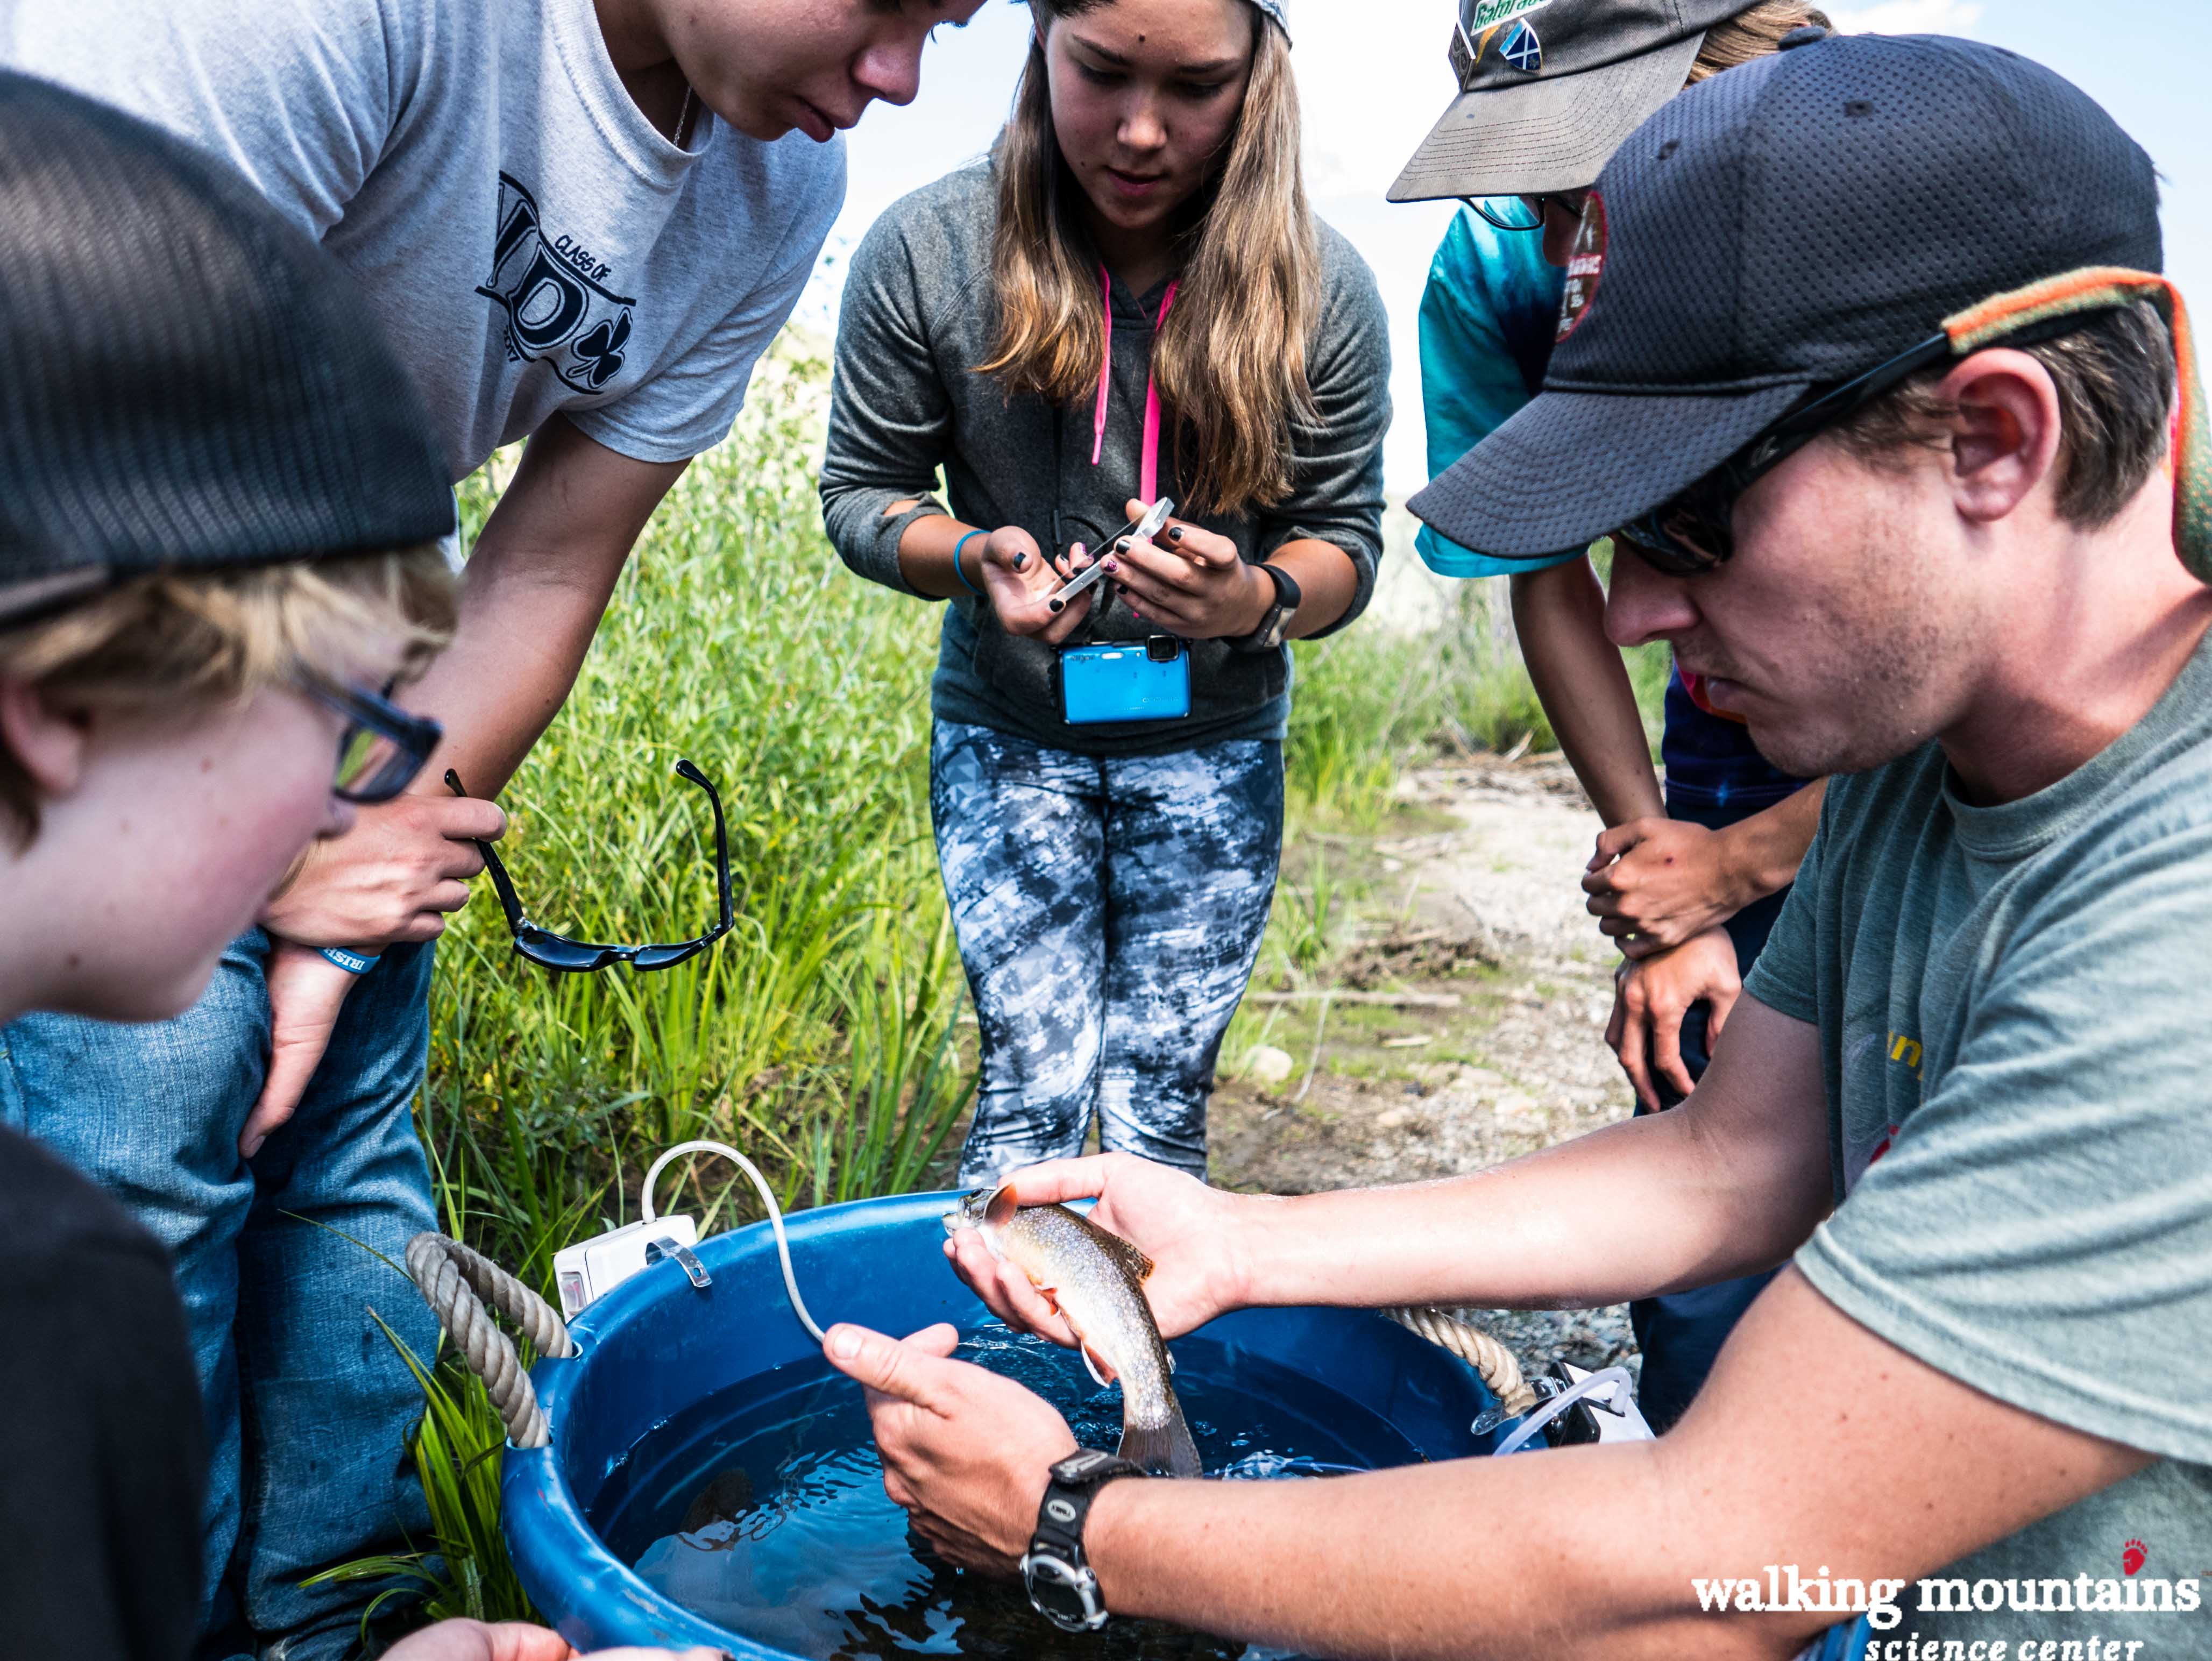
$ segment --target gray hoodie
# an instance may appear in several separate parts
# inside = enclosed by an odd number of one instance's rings
[[[953,173],[899,201],[874,224],[854,256],[842,300],[828,451],[821,483],[829,537],[857,573],[911,595],[896,564],[899,540],[914,519],[948,511],[934,493],[941,466],[952,513],[971,525],[1020,525],[1051,552],[1079,540],[1094,549],[1126,523],[1125,502],[1137,494],[1152,337],[1164,290],[1138,297],[1115,282],[1110,406],[1101,465],[1092,467],[1092,402],[1058,410],[1034,395],[1008,398],[997,380],[973,371],[990,356],[998,319],[989,271],[997,206],[992,167],[986,161]],[[1358,593],[1340,628],[1365,609],[1381,550],[1382,442],[1389,421],[1388,320],[1370,273],[1346,240],[1320,225],[1323,304],[1307,358],[1320,423],[1294,427],[1293,494],[1273,509],[1197,521],[1234,541],[1247,561],[1261,561],[1291,540],[1313,537],[1342,548],[1358,568]],[[1290,653],[1237,653],[1218,640],[1192,641],[1193,713],[1183,721],[1072,726],[1062,720],[1054,685],[1055,648],[1002,631],[989,608],[963,593],[948,609],[932,697],[935,717],[1018,734],[1050,746],[1102,756],[1162,754],[1234,739],[1279,738],[1286,732]],[[1079,639],[1127,640],[1158,633],[1118,602],[1098,613]],[[1181,500],[1171,433],[1160,444],[1160,490]],[[919,499],[911,512],[886,518],[889,504]]]

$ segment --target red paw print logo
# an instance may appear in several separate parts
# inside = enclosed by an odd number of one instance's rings
[[[2147,1549],[2143,1543],[2138,1539],[2130,1539],[2125,1543],[2123,1554],[2123,1564],[2124,1573],[2131,1578],[2137,1573],[2147,1560]]]

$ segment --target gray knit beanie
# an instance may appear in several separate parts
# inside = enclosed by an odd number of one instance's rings
[[[223,163],[134,118],[42,81],[0,71],[0,627],[22,623],[143,573],[221,568],[376,552],[440,539],[455,524],[450,484],[420,399],[340,266]]]

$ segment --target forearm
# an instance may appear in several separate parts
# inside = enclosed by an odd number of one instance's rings
[[[1266,563],[1280,566],[1300,588],[1301,600],[1288,634],[1296,638],[1305,638],[1331,627],[1343,619],[1353,603],[1359,590],[1359,573],[1350,555],[1336,544],[1312,538],[1302,538],[1284,543],[1267,557]]]
[[[1804,1240],[1832,1200],[1816,1032],[1746,998],[1698,1092],[1678,1110],[1617,1125],[1473,1176],[1407,1186],[1238,1201],[1224,1247],[1231,1300],[1256,1306],[1591,1307],[1723,1280],[1774,1265]]]
[[[1751,1203],[1686,1129],[1686,1121],[1671,1113],[1621,1124],[1474,1175],[1423,1185],[1253,1201],[1240,1233],[1242,1303],[1261,1306],[1595,1308],[1770,1267],[1778,1253],[1743,1249],[1766,1231],[1745,1225],[1738,1207]]]
[[[433,764],[425,767],[413,788],[443,793],[443,771],[454,768],[471,795],[489,799],[501,791],[560,709],[572,688],[611,592],[617,567],[602,583],[578,584],[544,580],[477,554],[463,583],[459,625],[452,643],[423,680],[409,690],[407,703],[444,721],[447,733]]]
[[[1778,892],[1791,883],[1817,829],[1827,784],[1824,779],[1814,782],[1786,799],[1718,833],[1724,845],[1723,860],[1737,897],[1735,910]]]
[[[408,704],[444,722],[447,738],[413,788],[443,794],[442,773],[452,767],[474,796],[489,798],[501,790],[566,700],[631,549],[658,504],[684,470],[684,464],[649,464],[617,455],[556,416],[532,438],[516,474],[478,538],[462,580],[459,624],[453,641],[408,694]]]
[[[1665,813],[1647,737],[1621,655],[1604,634],[1604,592],[1586,558],[1509,579],[1516,635],[1532,682],[1570,763],[1607,827]]]
[[[1458,1461],[1328,1480],[1267,1482],[1116,1482],[1099,1494],[1085,1526],[1086,1548],[1108,1608],[1117,1615],[1162,1618],[1318,1657],[1475,1658],[1674,1656],[1783,1658],[1803,1640],[1770,1625],[1721,1624],[1697,1614],[1689,1577],[1714,1571],[1678,1561],[1655,1444],[1557,1451],[1540,1458]]]
[[[947,515],[933,513],[911,522],[901,535],[896,552],[901,577],[917,592],[933,598],[949,598],[981,588],[979,563],[982,537],[969,544],[961,555],[966,582],[954,570],[954,554],[964,537],[981,529]],[[896,518],[919,505],[916,499],[893,503],[884,510],[884,518]]]

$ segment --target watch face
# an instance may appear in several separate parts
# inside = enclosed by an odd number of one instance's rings
[[[1076,1483],[1084,1481],[1097,1469],[1113,1462],[1116,1457],[1097,1450],[1084,1450],[1059,1462],[1051,1468],[1051,1475],[1061,1482]]]

